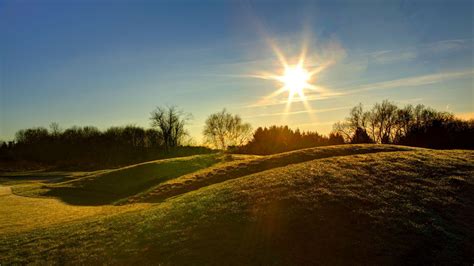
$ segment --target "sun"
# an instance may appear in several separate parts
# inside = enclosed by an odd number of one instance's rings
[[[281,73],[269,72],[262,72],[255,74],[247,75],[250,77],[277,81],[280,86],[276,90],[262,98],[257,105],[260,106],[267,106],[285,104],[283,119],[287,114],[291,114],[291,107],[292,103],[301,104],[305,107],[305,112],[312,116],[313,111],[310,103],[322,95],[328,93],[328,90],[320,85],[316,85],[316,75],[334,63],[334,60],[330,59],[321,60],[321,56],[314,54],[308,58],[307,51],[308,44],[304,42],[299,56],[287,58],[281,51],[276,44],[269,40],[268,41],[276,56],[280,64]],[[281,100],[281,94],[287,94],[287,100]],[[315,62],[316,58],[320,59]],[[301,113],[301,110],[296,113]]]
[[[292,102],[303,102],[309,109],[309,105],[306,101],[306,92],[311,91],[316,92],[320,92],[322,91],[321,87],[311,84],[315,82],[315,75],[325,68],[325,64],[319,64],[315,68],[314,63],[310,64],[305,56],[307,51],[304,48],[295,64],[288,64],[288,61],[282,53],[278,49],[274,48],[283,70],[280,74],[265,72],[258,75],[250,75],[253,77],[278,81],[281,85],[278,89],[266,97],[264,98],[267,99],[277,97],[281,94],[285,93],[289,94],[286,102],[288,109]],[[313,66],[310,70],[306,68],[307,65]]]
[[[278,80],[283,83],[284,86],[291,96],[296,94],[303,98],[304,96],[304,89],[310,87],[309,81],[311,77],[310,73],[305,69],[299,65],[295,66],[286,66],[282,76],[280,76]]]
[[[298,63],[294,65],[290,65],[286,63],[286,59],[283,63],[283,70],[280,75],[270,74],[263,75],[260,77],[267,79],[272,79],[277,81],[281,83],[281,87],[276,91],[268,97],[274,97],[280,94],[284,93],[288,93],[287,104],[287,109],[289,108],[291,103],[295,101],[299,101],[304,103],[307,108],[309,106],[306,101],[306,97],[305,92],[309,90],[313,91],[317,91],[318,87],[310,83],[314,82],[314,75],[319,72],[319,69],[308,71],[304,66],[304,57],[301,57]],[[296,95],[298,99],[295,98]]]

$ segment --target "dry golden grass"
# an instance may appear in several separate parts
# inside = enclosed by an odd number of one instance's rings
[[[171,197],[183,194],[197,189],[228,180],[275,168],[317,159],[344,156],[382,152],[423,150],[421,149],[392,145],[337,145],[304,149],[266,156],[255,156],[233,155],[234,159],[229,160],[229,162],[219,164],[163,182],[143,192],[118,202],[121,204],[139,202],[159,202]]]
[[[340,156],[318,158],[300,163],[302,158],[317,157],[321,150],[307,150],[271,157],[243,161],[249,174],[222,181],[169,198],[162,202],[111,215],[93,215],[76,220],[28,230],[3,234],[0,238],[0,263],[5,264],[100,264],[225,265],[281,265],[354,264],[390,265],[397,264],[462,264],[471,260],[474,243],[472,228],[474,221],[474,152],[457,150],[447,151],[436,151],[424,149],[408,149],[397,151],[387,147],[384,152],[346,155],[351,146],[330,148],[332,153]],[[372,149],[382,151],[382,146],[363,145],[351,147],[357,150]],[[228,165],[222,165],[224,171]],[[40,202],[44,199],[32,199]]]
[[[77,206],[69,205],[56,199],[37,198],[23,197],[11,194],[11,188],[7,186],[0,186],[0,234],[19,232],[61,224],[79,220],[87,217],[96,216],[105,216],[146,208],[148,204],[139,204],[123,206],[119,207],[107,205],[103,206]]]
[[[177,177],[226,162],[226,156],[221,154],[206,154],[170,159],[166,159],[131,165],[123,168],[90,172],[63,173],[64,178],[54,182],[35,182],[32,184],[14,186],[13,193],[18,195],[32,197],[48,197],[57,198],[72,205],[89,206],[109,205],[146,190],[158,184]],[[10,178],[10,182],[14,180],[22,179],[22,176],[17,174],[14,178]],[[49,181],[58,179],[55,172],[53,176]],[[37,179],[46,178],[43,172],[43,176],[38,176]]]

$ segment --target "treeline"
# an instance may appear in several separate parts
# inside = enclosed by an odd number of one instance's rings
[[[210,115],[205,122],[203,133],[205,144],[216,149],[239,153],[266,155],[310,147],[348,143],[371,143],[394,144],[441,149],[474,149],[474,120],[466,121],[455,118],[453,114],[439,111],[420,105],[414,106],[408,105],[401,108],[387,100],[374,105],[370,110],[365,111],[361,104],[353,108],[345,120],[335,124],[333,131],[328,137],[312,131],[304,132],[284,126],[259,127],[255,131],[237,115],[231,114],[225,110]],[[190,116],[174,107],[158,107],[152,112],[150,117],[152,128],[146,129],[136,126],[114,127],[101,131],[94,127],[74,127],[62,130],[54,122],[49,129],[40,127],[21,130],[16,134],[15,141],[0,144],[0,161],[27,161],[48,164],[66,168],[76,169],[114,167],[148,160],[210,152],[209,148],[184,146],[186,135],[185,125]]]
[[[187,146],[185,142],[186,133],[184,126],[188,116],[174,107],[159,107],[151,113],[151,123],[154,128],[146,129],[136,126],[112,127],[102,131],[93,126],[79,127],[75,126],[64,130],[60,129],[58,124],[52,123],[49,129],[40,127],[21,130],[16,133],[15,140],[7,143],[0,143],[0,160],[4,162],[32,162],[65,169],[90,169],[114,167],[150,160],[212,152],[210,148]]]
[[[381,103],[377,103],[369,110],[365,111],[361,104],[353,108],[345,121],[334,124],[334,132],[343,136],[346,143],[372,143],[395,144],[440,149],[474,149],[474,120],[467,121],[458,119],[451,113],[438,111],[423,105],[407,105],[401,108],[391,102],[386,100]]]
[[[31,161],[48,165],[53,165],[63,168],[85,168],[89,169],[111,167],[160,158],[209,152],[211,150],[201,147],[178,147],[167,152],[166,153],[163,136],[159,130],[153,129],[146,129],[136,126],[112,127],[103,131],[91,126],[84,127],[74,127],[63,130],[48,129],[40,127],[17,131],[15,142],[5,143],[0,147],[0,155],[2,160],[19,161]]]
[[[293,130],[285,126],[273,126],[266,128],[259,127],[245,145],[231,147],[232,152],[265,155],[311,147],[349,143],[369,143],[392,144],[439,149],[474,149],[474,120],[467,121],[456,118],[452,113],[439,111],[422,105],[407,105],[401,108],[389,101],[385,100],[381,103],[377,103],[369,110],[365,111],[361,104],[351,109],[349,116],[344,121],[336,123],[332,133],[327,137],[316,132],[301,132],[297,129]]]
[[[299,129],[293,130],[286,126],[272,126],[270,127],[260,127],[255,131],[251,140],[246,145],[234,147],[230,147],[232,151],[237,153],[252,154],[265,155],[272,154],[299,149],[319,146],[344,144],[344,140],[342,136],[335,133],[330,134],[329,137],[320,134],[316,132],[307,131],[302,133]]]
[[[331,134],[327,137],[316,132],[301,132],[299,129],[293,130],[286,126],[259,127],[253,133],[250,124],[243,122],[239,115],[232,115],[224,109],[220,112],[211,114],[205,122],[205,126],[203,132],[205,144],[209,145],[218,149],[236,153],[265,155],[305,148],[319,146],[340,144],[344,143],[343,137],[338,134]]]

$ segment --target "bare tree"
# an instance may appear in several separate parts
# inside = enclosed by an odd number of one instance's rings
[[[357,130],[362,130],[367,131],[367,127],[370,122],[370,113],[363,110],[363,106],[360,102],[360,104],[356,106],[351,109],[350,114],[343,122],[337,122],[333,127],[333,133],[339,134],[344,138],[345,142],[351,142],[353,136]]]
[[[368,115],[369,114],[363,111],[363,106],[360,102],[359,105],[356,106],[351,109],[350,115],[346,120],[346,121],[351,129],[356,130],[357,128],[361,128],[365,129],[367,124]]]
[[[157,107],[151,114],[151,125],[159,130],[163,139],[163,143],[167,151],[169,148],[176,147],[180,145],[182,140],[187,134],[184,128],[187,122],[191,118],[190,114],[185,113],[174,106],[169,107]]]
[[[251,126],[247,123],[243,123],[242,119],[237,115],[233,115],[226,111],[224,108],[221,112],[215,113],[210,115],[207,119],[205,123],[205,127],[203,133],[206,143],[216,148],[224,150],[231,146],[237,146],[245,144],[251,136]]]
[[[364,112],[362,104],[360,104],[351,109],[350,115],[346,118],[344,122],[335,123],[333,131],[342,135],[347,142],[353,141],[356,132],[365,138],[364,134],[367,134],[371,139],[377,143],[390,143],[393,139],[393,135],[397,128],[397,106],[386,100],[379,104],[378,102],[370,111]],[[356,139],[360,139],[360,137],[356,137]]]
[[[62,130],[57,122],[53,122],[49,125],[50,131],[52,136],[55,137],[59,136],[62,132]]]
[[[369,116],[370,124],[372,125],[369,131],[373,136],[375,141],[379,143],[390,143],[392,139],[392,130],[396,129],[397,117],[397,109],[398,109],[396,105],[386,100],[384,100],[381,104],[377,103],[374,106]]]
[[[350,115],[342,122],[338,122],[334,124],[333,131],[335,133],[341,134],[344,138],[346,142],[350,142],[359,141],[365,138],[364,131],[376,143],[399,143],[401,139],[408,134],[410,130],[414,130],[429,126],[433,123],[443,123],[454,120],[453,114],[445,112],[440,112],[422,105],[418,105],[414,107],[412,105],[408,105],[402,108],[398,108],[395,104],[385,99],[382,103],[376,103],[371,110],[364,112],[361,104],[351,109]],[[354,136],[357,132],[358,136]]]
[[[332,134],[337,134],[343,137],[345,143],[346,142],[350,142],[352,138],[352,134],[355,132],[351,130],[346,122],[336,122],[333,126]]]
[[[396,129],[394,130],[393,139],[394,141],[398,140],[403,136],[405,136],[408,132],[410,128],[410,127],[414,121],[414,109],[412,105],[406,105],[405,107],[397,110],[396,118],[397,120],[396,125]]]

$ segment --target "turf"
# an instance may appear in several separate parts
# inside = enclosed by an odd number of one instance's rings
[[[181,176],[159,184],[154,187],[120,202],[122,204],[140,202],[159,202],[171,197],[179,195],[213,184],[278,167],[283,167],[292,164],[304,162],[316,159],[362,154],[382,152],[405,151],[416,150],[414,148],[392,145],[339,145],[335,146],[320,147],[304,149],[267,156],[250,156],[239,158],[242,160],[233,160],[223,165],[221,164],[216,167],[212,167],[200,172]]]
[[[147,206],[111,215],[95,215],[77,221],[19,232],[8,232],[0,235],[0,263],[114,264],[160,264],[164,265],[189,264],[195,265],[210,264],[218,265],[267,264],[282,265],[331,264],[468,264],[472,262],[474,237],[471,229],[474,221],[474,151],[436,151],[421,149],[329,157],[268,169],[209,185],[151,205],[129,205],[124,207]]]
[[[0,186],[0,235],[7,233],[16,233],[40,228],[44,228],[49,226],[62,225],[72,222],[77,222],[82,219],[89,217],[107,216],[147,207],[148,205],[144,204],[136,205],[129,205],[121,207],[105,206],[75,206],[66,204],[56,199],[40,199],[28,197],[24,197],[13,195],[10,187]]]
[[[52,197],[73,205],[86,205],[90,206],[111,204],[122,199],[129,197],[160,183],[213,165],[226,160],[224,155],[220,154],[209,154],[207,155],[200,155],[171,159],[158,160],[134,165],[118,169],[112,170],[99,171],[88,173],[75,174],[76,178],[71,175],[64,177],[66,181],[53,183],[45,183],[13,187],[13,191],[16,195],[34,197]]]

